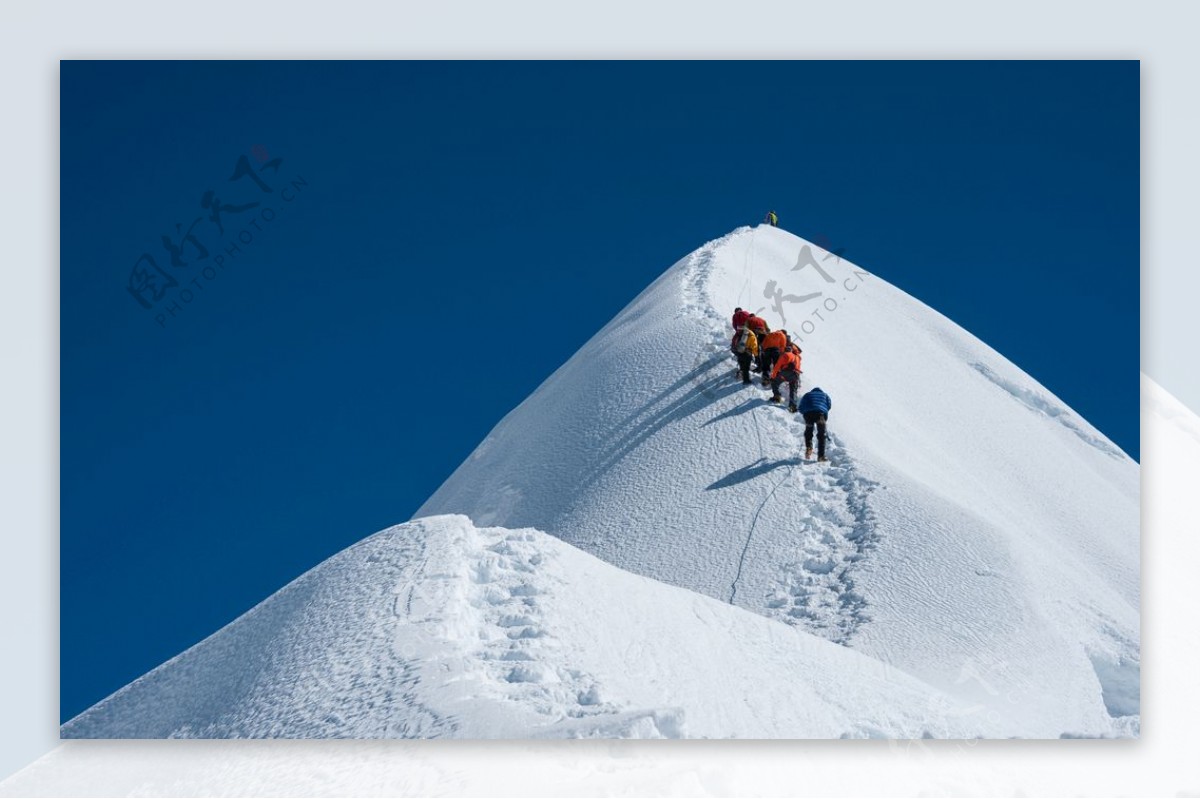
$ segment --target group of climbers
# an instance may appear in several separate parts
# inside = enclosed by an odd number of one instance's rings
[[[730,347],[738,362],[738,372],[744,384],[751,384],[751,371],[762,375],[762,386],[771,386],[772,392],[769,402],[782,403],[781,387],[785,382],[788,387],[788,408],[792,413],[801,412],[805,421],[806,458],[811,459],[813,432],[816,427],[818,446],[818,461],[825,461],[826,423],[831,404],[829,397],[818,387],[799,398],[802,350],[784,329],[772,331],[764,319],[739,307],[735,309],[732,320],[734,332]]]

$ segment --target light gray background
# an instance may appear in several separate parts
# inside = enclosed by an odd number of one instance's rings
[[[0,9],[0,84],[3,88],[0,217],[4,233],[0,325],[4,393],[0,394],[0,498],[6,523],[0,541],[0,775],[7,776],[57,744],[58,608],[58,59],[67,58],[167,57],[438,58],[588,57],[677,58],[1141,58],[1143,101],[1142,370],[1194,410],[1200,409],[1200,376],[1193,367],[1200,323],[1194,306],[1200,290],[1193,248],[1200,110],[1196,90],[1200,5],[1193,3],[1041,2],[754,2],[747,4],[704,2],[568,2],[338,3],[334,7],[279,3],[207,2],[170,5],[147,2],[4,4]],[[1145,578],[1193,584],[1191,565],[1159,547],[1161,558],[1146,559]],[[1144,684],[1162,697],[1153,646],[1155,630],[1169,630],[1171,607],[1164,604],[1147,623]],[[801,751],[781,743],[740,750],[769,767],[770,758],[794,759]],[[486,768],[488,744],[456,748],[461,768]],[[1140,748],[1153,747],[1153,716],[1148,714]],[[714,98],[714,113],[727,101],[730,113],[741,113],[734,98]],[[625,749],[626,755],[654,759],[654,749]],[[879,773],[879,791],[889,790],[889,774]],[[1113,364],[1114,374],[1129,375],[1129,364]],[[592,748],[601,761],[617,750]],[[1179,762],[1181,779],[1191,765]]]

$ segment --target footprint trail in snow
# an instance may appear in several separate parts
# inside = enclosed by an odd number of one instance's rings
[[[782,479],[767,471],[755,478],[767,484],[765,498],[747,525],[746,546],[730,591],[729,602],[736,603],[746,554],[755,536],[772,538],[777,546],[792,550],[793,555],[781,565],[775,583],[763,597],[742,598],[767,610],[766,614],[840,644],[847,644],[861,623],[868,620],[867,600],[857,588],[853,572],[875,546],[877,534],[876,518],[868,498],[877,485],[862,476],[831,431],[827,444],[832,461],[824,464],[799,460],[804,448],[802,417],[765,404],[749,411],[754,437],[744,442],[748,452],[756,447],[761,460],[766,458],[762,440],[781,442],[793,455]],[[690,256],[684,283],[684,310],[703,319],[712,328],[711,343],[697,360],[703,364],[706,356],[728,351],[728,337],[733,331],[724,315],[711,305],[707,283],[713,269],[713,252],[725,242],[720,240]],[[769,504],[796,492],[803,495],[798,505],[800,513],[777,520],[785,529],[768,531],[757,529]],[[753,276],[753,230],[743,234],[752,237],[743,268],[747,285]],[[733,359],[727,355],[715,370],[723,373]],[[807,373],[802,379],[801,393],[814,384]],[[770,391],[757,381],[745,391]],[[737,395],[731,402],[735,407],[746,400]],[[710,389],[714,401],[720,402],[720,395]],[[709,389],[712,383],[700,383],[700,388]],[[820,358],[819,351],[808,356]]]

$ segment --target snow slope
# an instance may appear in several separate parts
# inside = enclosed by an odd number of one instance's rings
[[[741,228],[687,256],[661,276],[500,424],[416,515],[464,513],[478,524],[541,529],[626,570],[711,596],[851,647],[942,689],[993,721],[1004,735],[1032,737],[1136,735],[1139,725],[1139,466],[1032,378],[950,320],[882,280],[780,229]],[[804,386],[822,386],[833,397],[831,465],[802,463],[802,423],[765,401],[766,391],[735,382],[727,349],[730,312],[740,304],[797,333],[804,351]]]
[[[1143,375],[1142,406],[1145,491],[1146,568],[1156,579],[1147,582],[1148,632],[1157,643],[1152,673],[1158,699],[1153,705],[1154,735],[1133,747],[1071,746],[1031,758],[1030,748],[999,741],[892,741],[890,746],[842,745],[822,747],[818,757],[792,746],[757,748],[700,744],[647,748],[637,742],[597,741],[565,746],[551,740],[468,747],[373,741],[331,747],[322,742],[228,741],[121,741],[68,740],[0,784],[0,796],[340,796],[479,795],[572,796],[661,794],[858,796],[865,795],[1195,795],[1195,720],[1200,694],[1193,667],[1200,657],[1200,605],[1178,599],[1178,586],[1192,578],[1200,549],[1194,534],[1200,515],[1200,497],[1194,489],[1194,476],[1200,469],[1200,418]]]
[[[382,531],[316,567],[216,634],[106,699],[63,727],[63,737],[313,737],[398,738],[425,737],[909,737],[989,734],[996,725],[971,717],[944,695],[867,657],[710,598],[627,573],[536,530],[477,529],[462,515],[422,519]]]

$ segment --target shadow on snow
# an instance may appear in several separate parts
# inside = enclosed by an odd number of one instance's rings
[[[762,459],[734,471],[708,486],[705,490],[715,490],[728,487],[757,478],[780,468],[804,465],[804,460],[798,457],[769,461]]]

